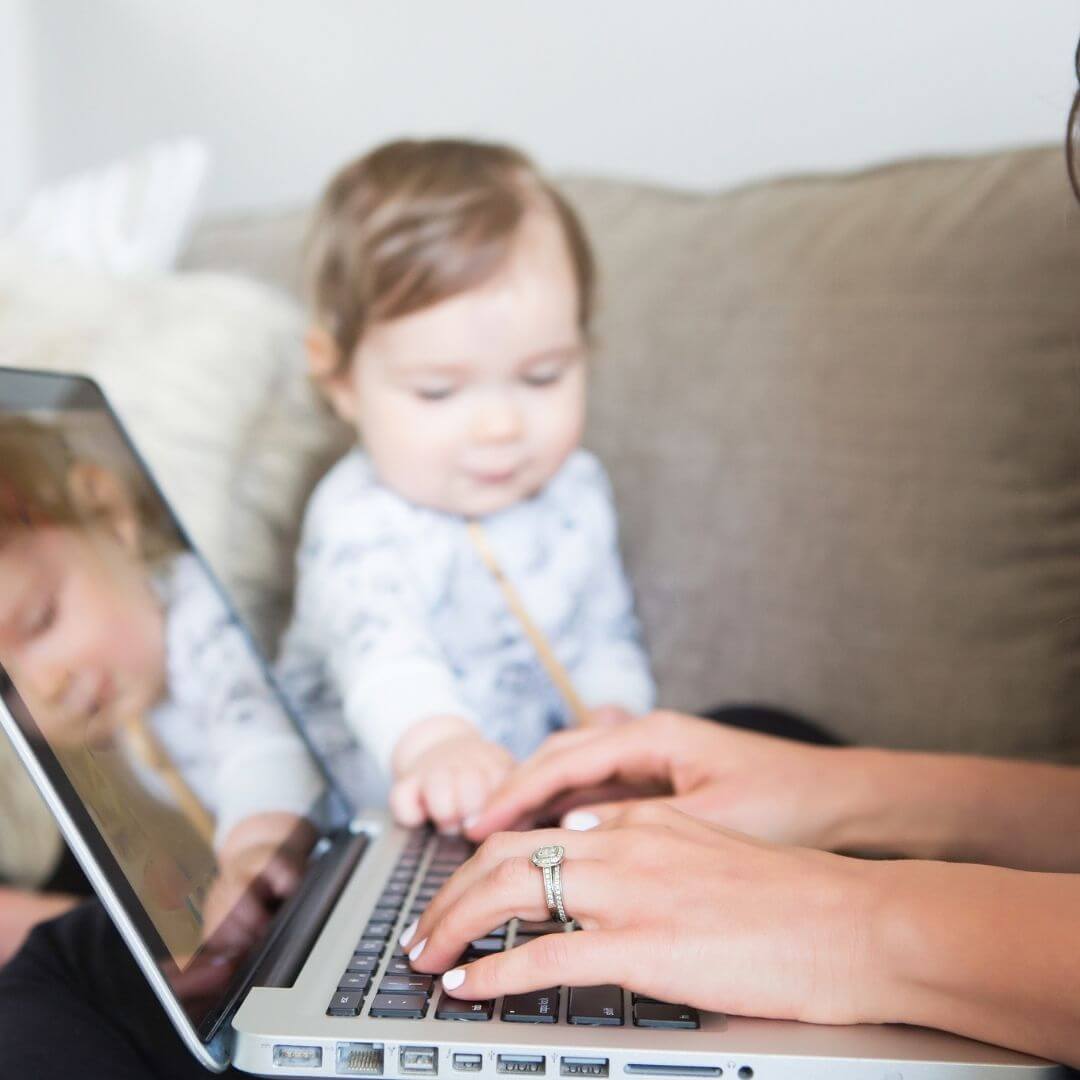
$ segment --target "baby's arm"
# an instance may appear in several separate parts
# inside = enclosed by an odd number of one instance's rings
[[[655,686],[635,613],[632,591],[624,570],[618,544],[618,533],[615,510],[610,484],[599,462],[592,458],[593,468],[583,472],[580,495],[584,527],[590,531],[588,547],[592,558],[582,607],[581,626],[584,642],[581,658],[571,673],[575,688],[598,722],[614,722],[623,710],[632,715],[648,712],[655,705]]]
[[[251,921],[251,929],[261,925],[277,902],[294,893],[317,832],[309,819],[326,784],[239,625],[222,604],[219,618],[209,626],[201,675],[207,688],[210,742],[217,765],[215,780],[217,811],[215,846],[220,870],[207,901],[206,926],[211,934],[228,913],[232,933]]]
[[[344,721],[392,783],[390,805],[398,821],[411,826],[430,818],[445,830],[452,830],[479,807],[510,765],[509,754],[482,736],[472,712],[460,695],[456,675],[430,630],[428,607],[413,568],[398,537],[379,523],[378,516],[352,513],[313,520],[300,554],[296,618],[285,639],[280,667],[286,685],[305,681],[299,669],[305,665],[320,678],[330,677],[343,703]],[[428,567],[438,579],[443,571]]]

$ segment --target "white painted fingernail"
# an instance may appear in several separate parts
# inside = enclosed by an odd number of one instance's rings
[[[463,968],[456,968],[445,973],[442,977],[442,981],[444,988],[448,991],[452,991],[458,988],[464,983],[466,974]]]
[[[425,938],[418,943],[409,953],[409,961],[416,961],[423,951],[428,940]]]
[[[416,919],[404,930],[399,939],[399,942],[402,947],[406,947],[414,936],[418,926],[419,919]]]
[[[586,831],[597,827],[600,823],[600,819],[595,813],[580,810],[567,813],[563,819],[562,825],[567,829],[577,831]]]
[[[465,818],[463,824],[465,830],[470,830],[480,818],[480,814],[474,814]]]

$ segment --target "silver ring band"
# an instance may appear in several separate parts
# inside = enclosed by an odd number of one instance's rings
[[[550,918],[564,924],[572,921],[565,910],[561,865],[565,856],[565,849],[560,845],[545,845],[535,850],[531,857],[531,862],[542,871],[546,903]]]

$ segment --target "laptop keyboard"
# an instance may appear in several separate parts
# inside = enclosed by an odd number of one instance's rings
[[[558,1024],[565,999],[565,1021],[571,1024],[612,1027],[629,1023],[636,1027],[663,1029],[698,1029],[699,1013],[689,1006],[664,1002],[636,994],[627,994],[618,986],[552,988],[504,997],[497,1014],[495,1001],[459,1001],[439,989],[435,977],[411,971],[406,951],[397,942],[404,925],[418,917],[442,885],[473,852],[473,846],[460,838],[436,837],[425,831],[411,837],[393,870],[346,967],[326,1012],[333,1017],[360,1017],[366,1003],[372,1018],[425,1019],[438,990],[433,1016],[438,1020],[484,1022],[498,1014],[504,1023]],[[471,943],[457,963],[464,963],[524,943],[544,933],[566,931],[560,923],[536,924],[514,921]],[[426,870],[413,895],[413,886],[422,865]]]

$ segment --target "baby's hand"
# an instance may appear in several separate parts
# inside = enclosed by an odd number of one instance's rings
[[[499,787],[514,765],[514,759],[506,749],[483,738],[476,729],[458,732],[429,744],[398,770],[398,777],[390,793],[390,808],[396,820],[404,826],[416,826],[430,819],[442,833],[449,834],[460,832],[464,821],[480,812],[493,792]]]

